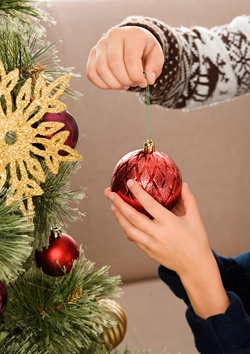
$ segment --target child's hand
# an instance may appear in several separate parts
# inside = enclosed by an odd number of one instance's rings
[[[101,89],[127,89],[131,86],[147,87],[147,83],[143,73],[144,69],[146,71],[149,84],[153,84],[155,80],[161,73],[164,62],[164,58],[161,46],[155,37],[147,30],[143,28],[134,26],[112,28],[106,35],[99,40],[95,47],[93,47],[89,55],[87,66],[87,76],[90,81]]]
[[[133,185],[129,187],[133,194],[154,219],[152,220],[137,211],[121,199],[116,193],[112,193],[109,189],[105,190],[105,196],[113,202],[112,207],[115,216],[121,227],[129,240],[134,242],[149,256],[166,267],[175,271],[180,275],[185,272],[191,271],[192,266],[194,270],[206,254],[211,252],[206,233],[198,209],[195,198],[185,183],[182,188],[181,199],[171,212],[162,206],[143,190],[137,182],[130,180],[128,184],[133,182]]]
[[[118,194],[111,192],[110,188],[106,189],[104,195],[112,201],[111,208],[118,222],[130,241],[132,241],[144,252],[150,257],[166,267],[175,271],[180,277],[195,312],[199,316],[204,318],[225,312],[229,304],[228,298],[222,283],[218,267],[215,259],[210,248],[206,232],[200,216],[196,200],[186,184],[182,185],[181,199],[171,212],[164,208],[147,193],[143,190],[137,182],[129,179],[128,184],[129,189],[142,205],[154,219],[152,220],[132,207],[121,199]]]

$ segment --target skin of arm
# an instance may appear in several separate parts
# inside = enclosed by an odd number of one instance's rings
[[[229,305],[229,300],[223,285],[217,264],[209,245],[207,234],[200,216],[196,200],[185,182],[183,185],[180,200],[172,211],[167,210],[156,201],[147,193],[143,190],[137,182],[130,179],[127,183],[129,188],[133,194],[154,219],[152,220],[137,211],[125,202],[115,193],[108,187],[104,192],[104,196],[112,201],[111,208],[116,219],[129,240],[133,242],[145,253],[151,258],[168,268],[175,271],[178,275],[187,293],[193,309],[198,316],[204,319],[219,314],[225,313]]]

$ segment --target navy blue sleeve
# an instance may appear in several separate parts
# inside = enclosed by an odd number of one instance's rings
[[[195,339],[195,345],[198,351],[203,354],[250,354],[250,319],[246,312],[240,299],[235,293],[227,292],[230,301],[230,305],[225,313],[214,316],[212,316],[205,320],[197,316],[193,311],[191,306],[189,306],[186,312],[186,317]]]
[[[194,336],[196,347],[201,354],[250,354],[250,318],[248,314],[250,314],[250,253],[245,253],[233,258],[220,257],[214,252],[215,257],[219,268],[223,284],[230,300],[230,304],[226,313],[210,317],[205,320],[196,315],[193,310],[185,290],[178,275],[174,272],[160,265],[158,269],[158,275],[170,288],[176,296],[184,300],[188,307],[186,313],[186,317]]]
[[[246,312],[250,314],[250,252],[242,254],[234,258],[226,257],[222,257],[213,252],[215,258],[217,262],[220,273],[225,290],[236,293],[242,301],[245,308]],[[161,280],[166,283],[175,295],[183,300],[188,306],[190,303],[188,297],[184,288],[178,276],[175,272],[160,265],[158,269],[158,275]]]

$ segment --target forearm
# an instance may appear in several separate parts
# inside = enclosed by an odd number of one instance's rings
[[[208,252],[206,257],[202,259],[198,266],[194,269],[189,269],[180,274],[181,281],[186,291],[194,312],[201,318],[206,319],[212,316],[225,313],[229,305],[229,300],[226,292],[224,288],[218,266],[212,252]]]

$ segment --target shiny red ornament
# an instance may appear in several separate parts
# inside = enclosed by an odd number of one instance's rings
[[[5,286],[3,282],[0,281],[0,315],[1,317],[6,307],[7,303],[7,291]]]
[[[59,130],[59,131],[55,133],[56,134],[59,132],[63,131],[67,131],[70,133],[69,134],[64,144],[71,147],[71,148],[75,148],[76,145],[78,141],[79,133],[78,127],[76,122],[72,115],[67,111],[64,111],[60,113],[47,113],[43,116],[42,121],[43,122],[59,122],[64,123],[64,127]],[[62,151],[64,150],[59,150],[59,155],[63,156],[68,155],[68,152]],[[54,134],[53,134],[46,136],[46,138],[51,138]]]
[[[74,261],[79,257],[79,248],[77,244],[74,239],[70,236],[61,232],[61,230],[57,228],[52,228],[50,236],[49,244],[48,248],[44,248],[40,253],[37,249],[35,255],[36,262],[38,267],[41,268],[44,273],[51,276],[62,276],[70,272]]]
[[[180,198],[182,183],[182,177],[179,169],[175,162],[167,155],[165,153],[155,150],[154,144],[152,140],[148,140],[144,145],[144,149],[132,151],[119,160],[113,171],[111,179],[111,190],[118,193],[123,200],[140,212],[152,218],[130,191],[127,186],[126,182],[130,179],[136,180],[143,188],[147,192],[162,205],[169,210],[172,210]]]

